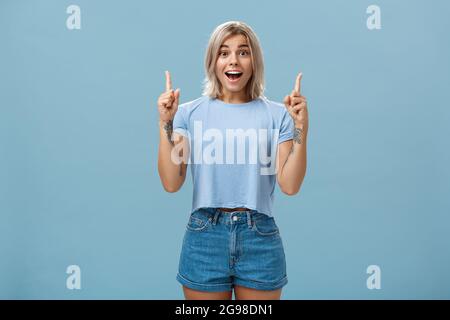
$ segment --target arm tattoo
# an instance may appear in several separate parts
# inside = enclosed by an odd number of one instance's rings
[[[175,144],[173,140],[172,142],[173,126],[173,120],[168,120],[170,121],[165,122],[164,127],[163,127],[167,137],[169,141],[174,147]],[[183,165],[181,162],[180,165],[179,176],[182,176],[183,174]]]
[[[295,127],[294,131],[294,135],[293,139],[295,143],[301,144],[301,137],[302,129],[300,128]],[[291,147],[290,151],[283,165],[284,168],[284,166],[288,160],[291,154],[293,153],[294,149],[294,142]]]
[[[301,144],[302,143],[301,139],[302,129],[300,128],[295,127],[294,134],[294,142],[299,143],[297,144]]]
[[[173,120],[168,120],[170,121],[165,122],[164,127],[163,127],[166,133],[166,135],[169,141],[173,146],[174,144],[173,140],[172,142],[173,125]]]

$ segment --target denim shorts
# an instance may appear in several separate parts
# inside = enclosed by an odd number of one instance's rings
[[[215,292],[230,291],[235,284],[246,287],[261,290],[275,290],[287,284],[286,265],[284,250],[278,227],[275,222],[274,218],[254,210],[226,212],[217,208],[201,208],[191,213],[187,224],[180,256],[178,271],[176,278],[179,282],[187,287],[195,290]]]

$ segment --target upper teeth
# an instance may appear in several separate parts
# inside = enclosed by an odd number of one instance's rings
[[[225,73],[232,74],[240,74],[243,72],[235,71],[229,71]]]

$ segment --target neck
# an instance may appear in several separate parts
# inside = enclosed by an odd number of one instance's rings
[[[235,92],[237,93],[231,92],[225,92],[217,98],[219,99],[226,103],[236,104],[245,103],[249,102],[251,100],[249,96],[243,91],[239,92]]]

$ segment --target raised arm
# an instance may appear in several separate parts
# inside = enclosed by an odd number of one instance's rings
[[[170,73],[166,70],[166,90],[158,97],[159,125],[160,136],[158,154],[158,172],[164,189],[168,192],[175,192],[179,190],[183,184],[186,176],[187,162],[189,155],[189,143],[187,138],[177,133],[173,133],[173,120],[178,109],[180,90],[178,89],[174,91],[172,88]]]
[[[293,139],[280,143],[278,147],[278,155],[276,164],[277,168],[277,180],[282,191],[289,195],[294,195],[298,193],[304,180],[306,174],[307,162],[307,147],[308,119],[308,114],[306,97],[301,95],[301,82],[302,74],[298,73],[294,89],[291,94],[285,97],[284,103],[288,111],[294,122],[294,128]]]

